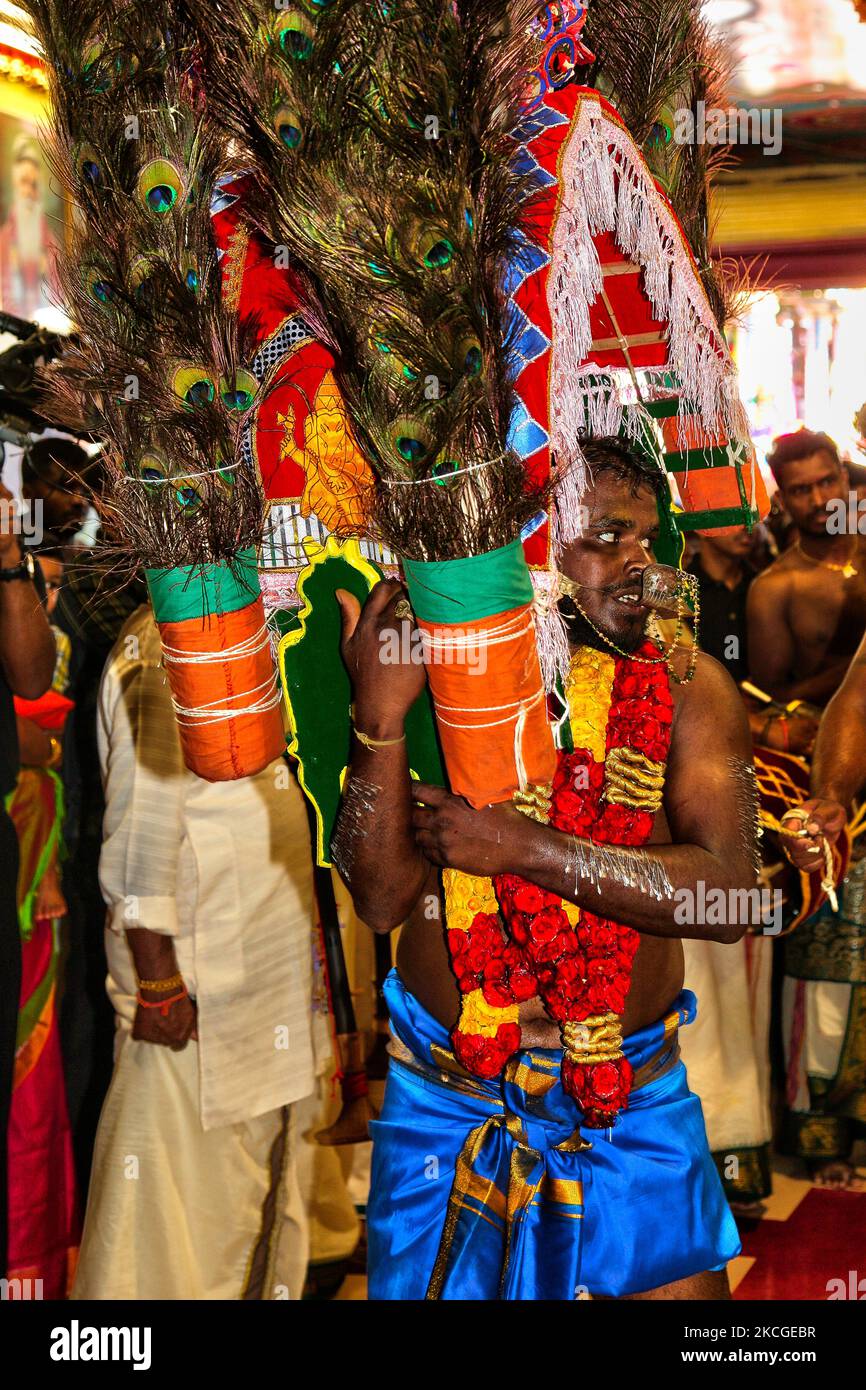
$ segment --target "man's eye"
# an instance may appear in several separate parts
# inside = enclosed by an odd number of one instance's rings
[[[597,539],[607,544],[613,543],[617,543],[619,539],[619,534],[614,531],[606,531],[598,534]]]

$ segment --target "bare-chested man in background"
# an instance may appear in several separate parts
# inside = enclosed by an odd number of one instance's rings
[[[849,480],[833,441],[826,435],[804,430],[779,438],[768,458],[783,503],[798,531],[798,541],[752,584],[748,598],[747,615],[750,677],[757,685],[783,704],[798,699],[823,707],[839,687],[866,627],[866,538],[846,524]]]
[[[814,802],[805,803],[815,822],[834,841],[844,823],[844,808],[861,789],[866,772],[850,750],[862,743],[862,653],[845,679],[866,627],[866,539],[857,532],[857,512],[848,512],[850,480],[831,439],[804,430],[781,438],[768,459],[785,505],[800,533],[797,543],[751,585],[748,607],[750,675],[757,684],[782,701],[802,699],[827,708],[811,761]],[[850,1159],[852,1144],[866,1122],[866,1068],[863,1063],[866,1012],[866,856],[853,861],[840,888],[838,913],[826,905],[786,940],[783,1022],[788,1074],[783,1146],[807,1161],[817,1183],[834,1187],[857,1185]],[[794,856],[801,868],[815,868],[815,858],[808,860],[811,839]]]

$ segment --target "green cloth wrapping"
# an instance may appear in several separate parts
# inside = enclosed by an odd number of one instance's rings
[[[231,562],[200,566],[146,569],[145,573],[155,617],[158,623],[180,622],[190,619],[200,619],[211,614],[235,612],[247,606],[260,595],[255,551],[251,548],[242,552]]]
[[[403,568],[412,605],[417,618],[424,623],[464,625],[532,603],[534,592],[521,541],[517,539],[507,546],[479,555],[455,560],[423,562],[403,560]]]

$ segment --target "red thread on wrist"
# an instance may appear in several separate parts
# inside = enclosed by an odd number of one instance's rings
[[[143,999],[139,991],[136,996],[137,1002],[141,1007],[147,1009],[158,1008],[164,1018],[167,1017],[170,1009],[173,1004],[183,999],[189,997],[188,992],[185,986],[180,992],[163,1000],[147,1001]]]

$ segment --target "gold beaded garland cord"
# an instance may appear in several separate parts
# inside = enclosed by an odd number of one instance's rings
[[[677,593],[676,626],[674,635],[666,651],[662,651],[658,658],[642,657],[624,650],[596,626],[586,613],[578,597],[583,586],[560,572],[559,577],[560,592],[571,599],[581,616],[596,635],[614,652],[640,664],[651,665],[665,664],[673,680],[680,685],[688,684],[694,677],[699,647],[700,613],[700,599],[698,587],[694,576],[677,569],[678,584]],[[685,592],[687,590],[692,609],[694,627],[692,644],[689,650],[688,666],[684,675],[680,677],[671,658],[679,645],[683,631],[686,605]]]

